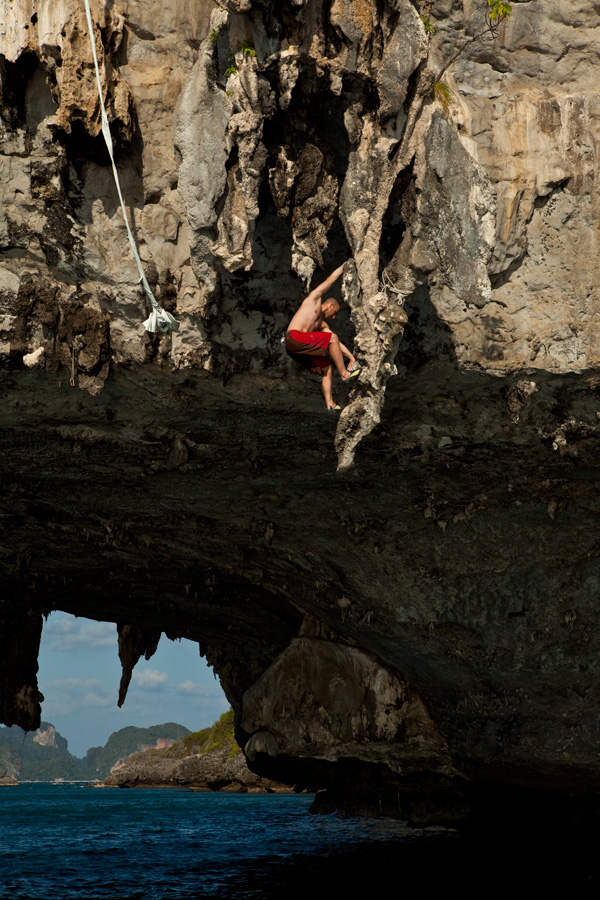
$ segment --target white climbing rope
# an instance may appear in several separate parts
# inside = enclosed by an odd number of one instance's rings
[[[103,98],[102,87],[94,37],[94,33],[89,0],[84,0],[88,29],[94,62],[101,112],[101,122],[102,132],[111,160],[114,178],[120,202],[122,212],[132,252],[135,259],[140,277],[139,280],[152,306],[152,312],[148,318],[143,324],[147,331],[154,333],[158,330],[162,332],[175,331],[179,330],[179,322],[169,313],[159,305],[147,281],[131,228],[122,193],[118,174],[114,158],[112,138]]]

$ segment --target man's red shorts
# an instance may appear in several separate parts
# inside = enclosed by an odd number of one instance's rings
[[[314,372],[321,374],[332,365],[331,359],[314,352],[327,349],[331,339],[331,332],[301,332],[294,329],[286,333],[285,347],[289,356],[300,364]]]

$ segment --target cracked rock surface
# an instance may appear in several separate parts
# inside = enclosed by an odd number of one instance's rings
[[[488,800],[493,784],[593,801],[599,782],[598,602],[600,591],[597,478],[599,420],[597,233],[598,94],[595,83],[598,13],[592,0],[518,1],[493,39],[481,38],[482,0],[354,0],[146,2],[91,2],[101,77],[123,191],[150,285],[161,305],[181,321],[175,335],[148,335],[140,325],[147,314],[102,139],[91,51],[81,3],[12,0],[0,25],[0,378],[1,382],[0,711],[3,722],[33,729],[40,718],[36,660],[44,613],[56,609],[118,623],[122,701],[136,661],[152,654],[159,633],[197,640],[234,706],[238,736],[257,774],[328,790],[321,803],[403,815],[420,822],[458,819]],[[335,326],[364,366],[352,393],[334,381],[335,398],[347,404],[338,422],[324,415],[318,385],[284,355],[280,336],[303,295],[346,259],[336,296],[344,302]]]

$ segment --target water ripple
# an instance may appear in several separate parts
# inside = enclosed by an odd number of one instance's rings
[[[269,896],[272,888],[276,895],[287,878],[286,897],[293,897],[305,874],[351,850],[353,854],[374,844],[410,839],[416,833],[398,823],[307,815],[312,798],[307,795],[235,795],[162,790],[94,790],[75,785],[26,784],[3,790],[0,805],[0,900],[184,900],[218,898],[222,900]],[[348,870],[348,856],[342,864]]]

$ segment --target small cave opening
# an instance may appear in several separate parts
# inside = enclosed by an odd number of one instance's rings
[[[412,181],[414,161],[411,161],[408,167],[402,170],[397,177],[390,195],[387,209],[382,220],[382,233],[380,243],[380,274],[392,261],[402,241],[406,228],[407,206],[407,190]]]
[[[87,223],[92,220],[92,206],[95,199],[101,197],[105,213],[111,218],[120,205],[112,170],[111,160],[102,133],[91,137],[82,119],[74,118],[71,123],[70,134],[61,129],[55,129],[53,137],[55,142],[63,146],[68,165],[65,170],[65,181],[71,212],[77,220]],[[139,129],[135,128],[132,141],[124,143],[119,141],[117,129],[113,129],[111,124],[113,139],[114,155],[126,207],[141,207],[144,202],[143,173],[143,142]],[[135,236],[137,232],[135,218],[129,213],[130,225]]]
[[[26,87],[25,100],[25,110],[27,130],[34,135],[41,123],[47,118],[55,114],[58,108],[54,98],[46,73],[42,67],[38,65],[33,71]]]
[[[313,286],[319,280],[326,277],[339,265],[353,256],[347,240],[345,230],[340,219],[337,215],[328,234],[328,245],[323,255],[324,262],[322,275],[313,278]],[[334,285],[331,293],[340,303],[340,309],[335,320],[334,329],[343,343],[352,349],[356,333],[355,325],[352,320],[350,307],[342,300],[341,281]]]
[[[33,136],[44,119],[55,114],[58,107],[53,95],[50,81],[52,77],[41,63],[34,51],[26,51],[13,63],[0,56],[0,115],[12,131],[23,127],[29,136]]]
[[[312,190],[318,189],[326,176],[333,176],[340,189],[346,174],[350,150],[350,145],[344,121],[345,98],[332,97],[329,78],[324,75],[317,75],[314,65],[302,71],[293,90],[289,107],[279,111],[265,123],[263,139],[268,151],[267,169],[271,170],[276,164],[279,150],[283,147],[287,159],[296,163],[300,158],[307,159],[305,151],[314,147],[322,156],[322,169]],[[350,255],[349,247],[337,214],[332,220],[328,233],[328,246],[323,252],[323,270],[334,267]],[[295,207],[307,199],[304,173],[300,172],[292,189],[289,200],[290,218]],[[272,201],[267,196],[268,184],[264,182],[260,201],[272,206]]]
[[[27,106],[27,88],[40,65],[37,55],[32,51],[26,51],[13,63],[0,54],[0,115],[10,130],[14,130],[28,126]]]
[[[274,165],[275,149],[284,146],[288,159],[295,160],[308,143],[316,146],[323,155],[325,172],[336,175],[339,186],[343,181],[347,169],[350,147],[344,121],[345,102],[332,97],[329,78],[325,75],[317,75],[314,64],[302,71],[293,90],[289,107],[278,112],[265,123],[263,140],[270,153],[270,165]],[[278,75],[271,72],[273,89],[278,91]]]
[[[345,112],[347,106],[351,104],[367,112],[379,109],[380,100],[378,88],[375,82],[369,77],[357,72],[345,75],[343,82],[342,99],[342,112]]]
[[[83,120],[84,112],[73,109],[71,116],[71,129],[70,133],[57,129],[55,136],[57,141],[63,145],[69,162],[73,165],[78,174],[80,175],[86,163],[90,161],[101,167],[111,166],[111,159],[103,136],[101,132],[94,136],[90,135]],[[119,162],[119,156],[126,154],[131,150],[131,146],[125,146],[118,138],[118,129],[112,126],[111,131],[113,142],[115,161]],[[136,143],[135,137],[132,143]],[[141,138],[137,138],[140,143]]]

